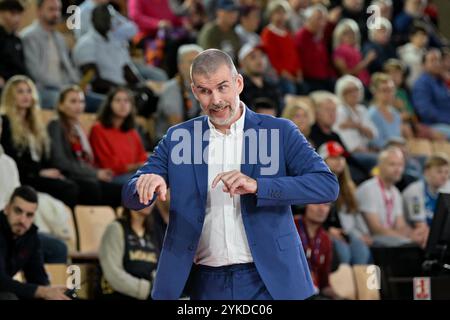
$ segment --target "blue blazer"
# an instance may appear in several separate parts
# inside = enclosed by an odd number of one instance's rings
[[[273,129],[280,134],[269,135],[267,140],[257,134],[257,144],[263,143],[271,155],[273,146],[279,145],[277,154],[279,163],[278,171],[263,175],[261,169],[269,167],[264,160],[250,161],[248,149],[255,144],[244,139],[241,172],[257,180],[258,187],[257,195],[249,194],[240,197],[242,217],[250,249],[257,269],[265,285],[274,299],[305,299],[312,295],[314,291],[309,269],[297,230],[294,223],[290,205],[294,204],[323,203],[335,201],[338,195],[339,187],[335,176],[291,121],[255,113],[246,108],[244,131],[254,129],[262,134]],[[208,185],[208,165],[203,161],[197,164],[193,161],[200,144],[193,143],[188,150],[180,151],[180,143],[195,133],[206,136],[199,141],[203,151],[208,146],[209,138],[209,128],[206,115],[191,120],[170,128],[146,163],[130,180],[123,188],[122,197],[124,206],[134,210],[139,210],[145,207],[139,201],[135,185],[138,178],[141,174],[151,173],[161,175],[170,189],[170,219],[159,261],[152,293],[153,299],[178,299],[182,293],[190,273],[204,221]],[[184,156],[188,161],[180,164],[172,152]]]

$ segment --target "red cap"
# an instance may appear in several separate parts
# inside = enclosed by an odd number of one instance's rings
[[[344,147],[343,149],[342,145],[335,141],[329,141],[323,144],[322,144],[318,150],[319,155],[324,159],[326,159],[329,157],[334,157],[343,156],[345,152]]]

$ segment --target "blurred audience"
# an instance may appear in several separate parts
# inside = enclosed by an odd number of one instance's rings
[[[403,154],[399,148],[394,147],[390,147],[380,153],[378,163],[379,171],[379,175],[368,180],[363,183],[358,187],[356,195],[359,208],[364,214],[367,224],[372,235],[374,246],[396,247],[415,243],[420,246],[424,247],[426,240],[426,233],[424,228],[411,228],[406,222],[404,216],[403,204],[400,192],[394,184],[400,180],[404,169],[404,159]]]
[[[276,115],[280,115],[282,108],[282,96],[276,83],[272,80],[268,71],[268,61],[264,49],[261,45],[249,43],[243,46],[239,52],[239,62],[240,68],[244,81],[244,88],[240,96],[241,100],[252,109],[253,107],[254,100],[258,98],[265,98],[271,100],[275,107]]]
[[[359,211],[356,199],[356,186],[353,181],[346,163],[346,159],[343,155],[345,149],[337,142],[331,141],[324,144],[319,148],[318,153],[325,161],[333,173],[337,176],[340,187],[340,191],[338,199],[332,208],[326,223],[327,231],[331,238],[340,263],[353,264],[368,264],[371,259],[370,251],[368,246],[372,244],[372,240],[369,234],[369,231],[362,215]]]
[[[301,66],[297,50],[292,33],[287,29],[286,25],[290,8],[288,3],[283,0],[277,0],[269,3],[265,11],[265,15],[269,23],[264,28],[261,33],[261,40],[267,55],[272,66],[276,71],[279,77],[279,85],[282,94],[297,94],[303,91],[302,86],[303,78]]]
[[[194,59],[204,49],[194,44],[184,44],[178,50],[178,57],[177,59],[178,71],[177,75],[166,83],[163,91],[159,99],[155,116],[156,120],[156,135],[157,139],[161,138],[166,132],[168,128],[181,122],[200,116],[201,108],[194,96],[191,89],[190,68],[191,64]]]
[[[440,50],[436,49],[431,49],[424,55],[423,62],[423,72],[414,84],[412,92],[412,101],[416,112],[421,122],[430,126],[436,130],[443,133],[450,140],[450,92],[443,78],[443,73],[442,54]]]
[[[108,205],[115,207],[120,205],[121,186],[116,184],[111,183],[113,179],[113,171],[110,169],[99,169],[94,166],[95,162],[93,151],[87,136],[82,127],[80,121],[80,117],[84,110],[85,106],[84,94],[80,88],[76,86],[70,86],[63,90],[60,95],[57,110],[58,118],[51,121],[48,125],[48,131],[51,138],[51,163],[64,174],[76,182],[79,188],[79,196],[78,203],[82,204],[97,205]]]
[[[109,93],[98,115],[97,123],[92,127],[89,138],[97,167],[112,170],[114,176],[111,182],[122,185],[130,179],[137,169],[141,167],[147,159],[147,154],[136,127],[136,112],[133,100],[132,94],[127,88],[119,87]]]
[[[23,15],[24,7],[20,1],[16,0],[4,0],[0,2],[0,92],[6,81],[13,76],[18,74],[27,75],[28,73],[25,63],[24,51],[22,42],[17,34]]]
[[[21,182],[32,186],[39,191],[48,193],[61,200],[70,207],[74,207],[77,203],[78,189],[77,185],[66,177],[62,172],[50,163],[50,140],[43,122],[41,118],[38,95],[35,85],[28,77],[17,75],[9,79],[4,88],[1,101],[0,110],[3,114],[3,130],[0,141],[6,153],[14,159],[18,166]]]

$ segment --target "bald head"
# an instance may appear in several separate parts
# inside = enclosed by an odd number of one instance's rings
[[[401,149],[397,147],[393,146],[389,147],[381,152],[378,159],[378,163],[380,172],[380,178],[387,183],[394,184],[401,180],[404,169],[405,162],[404,155]]]
[[[227,66],[231,73],[234,78],[238,73],[231,57],[226,53],[220,50],[216,49],[207,49],[196,56],[192,63],[190,71],[190,76],[192,81],[194,81],[194,76],[199,75],[204,76],[208,76],[213,74],[223,66]]]

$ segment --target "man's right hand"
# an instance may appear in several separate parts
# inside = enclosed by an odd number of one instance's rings
[[[38,290],[37,288],[35,295],[37,299],[38,298],[46,300],[72,300],[67,296],[65,294],[65,290],[66,292],[67,288],[63,286],[54,286],[50,287],[42,286],[38,286]]]
[[[154,192],[158,192],[158,198],[163,201],[166,201],[167,185],[164,179],[160,176],[156,174],[142,174],[138,179],[136,183],[136,189],[138,193],[140,203],[147,205],[150,200],[153,199]]]

